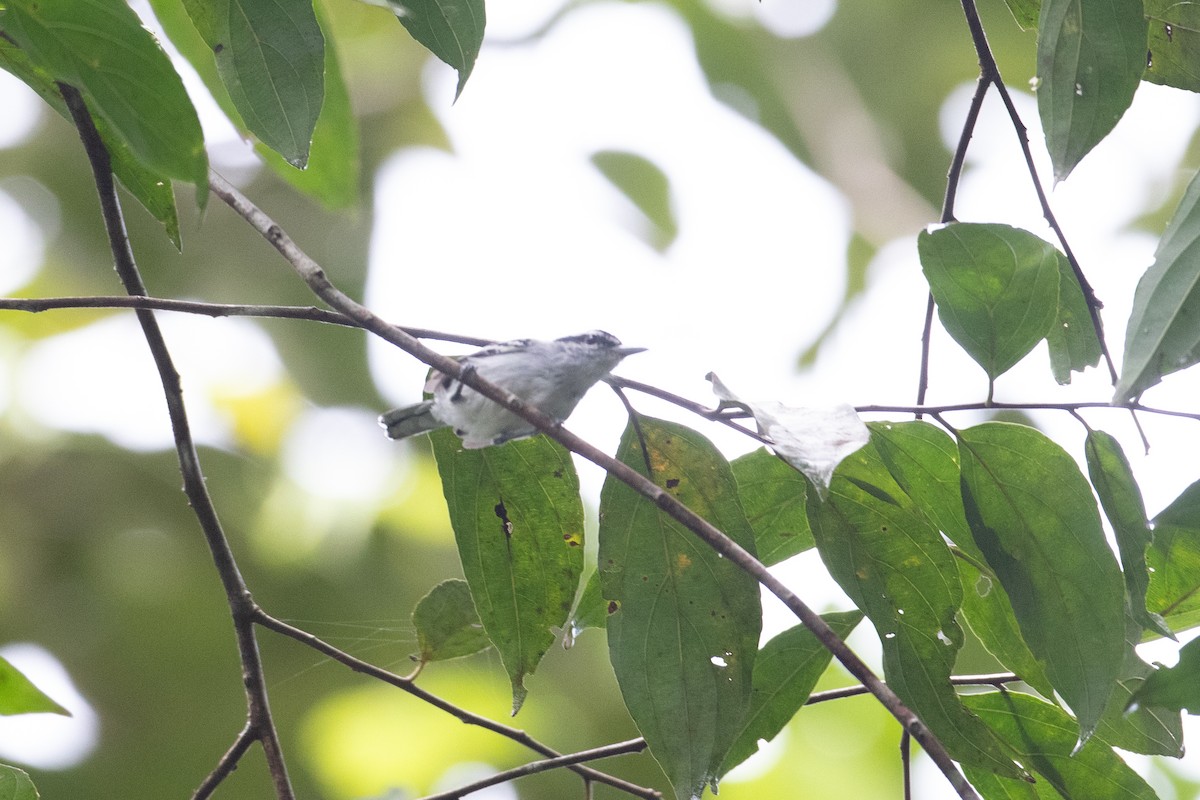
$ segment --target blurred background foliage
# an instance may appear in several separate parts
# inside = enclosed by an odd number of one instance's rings
[[[125,447],[110,438],[48,426],[16,402],[23,363],[43,341],[129,312],[66,310],[0,315],[0,536],[0,642],[36,641],[63,663],[101,721],[95,751],[69,770],[29,768],[44,798],[180,798],[189,796],[244,723],[244,706],[236,651],[220,585],[183,494],[173,451]],[[284,369],[252,389],[184,384],[190,392],[207,392],[229,435],[201,453],[210,488],[254,596],[271,612],[373,662],[406,673],[415,644],[408,617],[416,601],[441,579],[461,575],[438,481],[424,441],[400,448],[385,491],[368,498],[312,493],[284,465],[285,441],[306,410],[345,408],[369,422],[384,402],[367,371],[365,337],[356,331],[303,322],[254,321],[278,350]],[[692,28],[699,64],[719,97],[750,97],[758,123],[845,195],[855,210],[855,239],[847,255],[850,294],[863,283],[865,266],[876,248],[937,218],[950,153],[941,145],[937,115],[948,93],[978,72],[959,6],[953,1],[839,3],[825,27],[800,39],[777,36],[749,17],[726,13],[715,0],[676,0],[667,4]],[[403,694],[360,677],[291,641],[261,636],[273,706],[299,796],[336,799],[414,796],[532,758],[517,745],[459,722]],[[324,19],[335,39],[361,137],[356,207],[328,209],[263,168],[243,183],[243,191],[295,236],[347,294],[362,295],[371,230],[373,177],[379,164],[402,148],[447,145],[420,84],[427,55],[383,9],[348,0],[323,0]],[[28,297],[119,293],[87,163],[71,126],[45,110],[33,134],[0,152],[0,186],[42,227],[47,246],[39,270],[12,294]],[[898,728],[870,699],[859,698],[807,708],[745,777],[722,785],[722,797],[893,797],[899,794]],[[136,202],[126,202],[130,237],[153,295],[223,302],[311,305],[312,297],[263,240],[216,202],[200,215],[185,188],[179,194],[184,247],[181,255]],[[637,735],[616,690],[601,634],[588,631],[571,651],[553,650],[530,683],[530,698],[515,724],[565,753]],[[429,666],[421,684],[474,711],[504,720],[509,702],[506,680],[493,654]],[[1009,84],[1020,87],[1033,75],[1034,37],[1018,29],[1002,2],[993,0],[980,9]],[[553,798],[580,796],[579,782],[566,772],[525,779],[493,797]],[[218,797],[261,798],[271,794],[259,754],[252,751]],[[60,401],[81,408],[124,389],[99,374],[87,382],[62,374]],[[648,755],[600,765],[632,781],[664,788],[663,778]],[[959,671],[984,671],[995,667],[979,649],[966,648]],[[487,70],[487,49],[524,45],[488,39],[476,72]],[[817,690],[850,682],[835,666]],[[651,181],[646,206],[662,207],[662,186]],[[233,323],[200,319],[197,329],[216,333]],[[114,359],[146,360],[143,349],[111,355]],[[548,26],[575,12],[568,6]]]

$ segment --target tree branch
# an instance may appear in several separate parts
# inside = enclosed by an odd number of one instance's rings
[[[530,763],[496,774],[456,789],[434,795],[427,796],[421,800],[458,800],[465,796],[492,786],[511,781],[518,778],[557,768],[566,767],[590,761],[643,751],[647,747],[644,738],[635,739]]]
[[[0,298],[0,310],[11,310],[35,313],[53,309],[78,308],[125,308],[173,311],[208,316],[213,318],[235,316],[303,320],[356,328],[360,327],[356,322],[337,312],[313,307],[271,305],[223,304],[143,296],[85,296],[79,297],[23,298]],[[493,340],[405,326],[404,331],[415,338],[439,340],[474,346],[485,346]]]
[[[265,628],[293,639],[321,653],[352,670],[393,686],[453,716],[466,724],[473,725],[505,737],[551,759],[560,758],[562,754],[537,740],[524,731],[503,724],[464,709],[418,686],[413,678],[401,676],[351,655],[310,633],[271,616],[257,607],[254,621]],[[569,765],[571,769],[587,780],[604,783],[631,795],[652,800],[661,797],[660,793],[580,765]]]
[[[244,735],[234,746],[238,756],[251,737],[262,744],[278,800],[294,800],[294,794],[270,710],[262,665],[250,613],[253,607],[248,589],[241,575],[208,492],[192,436],[179,378],[164,338],[152,311],[139,308],[136,315],[160,377],[174,437],[186,495],[205,537],[224,588],[232,616],[242,668],[248,712],[247,728],[254,736]],[[92,168],[104,222],[117,273],[128,294],[145,297],[147,293],[130,246],[112,173],[110,159],[80,92],[64,82],[57,85],[71,114]],[[205,782],[217,775],[219,780],[229,773],[217,769]],[[221,763],[237,763],[227,753]]]
[[[659,486],[561,426],[557,421],[505,390],[481,378],[476,370],[463,371],[461,364],[430,349],[383,320],[333,286],[318,263],[301,250],[279,225],[215,172],[210,172],[210,189],[261,234],[277,250],[322,301],[361,324],[366,329],[441,372],[460,381],[524,419],[569,450],[594,463],[641,494],[724,557],[747,572],[784,603],[835,657],[858,679],[921,745],[963,800],[978,800],[978,796],[938,739],[900,698],[839,638],[826,622],[750,553]]]

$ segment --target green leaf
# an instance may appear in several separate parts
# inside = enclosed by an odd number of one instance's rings
[[[1085,447],[1089,474],[1105,513],[1113,529],[1118,545],[1131,615],[1136,622],[1146,629],[1155,631],[1166,637],[1175,638],[1162,617],[1146,610],[1146,593],[1149,582],[1149,575],[1146,564],[1146,551],[1152,540],[1143,499],[1123,450],[1115,438],[1103,431],[1089,431]]]
[[[473,69],[482,44],[486,20],[484,0],[385,0],[396,14],[400,22],[414,39],[459,73],[455,99],[460,96]]]
[[[1140,688],[1131,696],[1130,703],[1142,706],[1155,706],[1175,710],[1187,709],[1191,714],[1200,714],[1200,638],[1194,638],[1180,649],[1178,663],[1173,667],[1159,669],[1148,677]]]
[[[994,380],[1023,358],[1048,333],[1057,315],[1059,284],[1058,251],[1048,243],[1026,231],[999,224],[956,223],[919,234],[918,247],[922,267],[938,306],[939,316],[947,331]]]
[[[572,612],[564,639],[564,648],[569,649],[584,630],[591,628],[606,628],[608,615],[616,610],[615,604],[603,598],[601,587],[601,577],[599,571],[593,571],[586,582]]]
[[[115,134],[109,124],[100,116],[93,120],[109,153],[113,171],[122,184],[165,229],[169,239],[177,249],[181,249],[181,239],[176,205],[169,177],[153,171],[141,163],[133,154],[125,141]],[[65,119],[71,120],[71,115],[51,75],[31,62],[27,54],[0,36],[0,66],[24,82]]]
[[[1007,592],[1023,636],[1031,651],[1044,663],[1049,680],[1078,716],[1081,741],[1091,736],[1105,708],[1124,659],[1124,591],[1121,575],[1103,532],[1095,499],[1072,457],[1034,428],[1004,423],[986,423],[960,432],[959,444],[965,509],[977,544]]]
[[[750,708],[740,725],[738,735],[719,771],[723,776],[758,750],[760,740],[771,741],[807,701],[815,685],[830,663],[832,655],[805,626],[798,625],[779,634],[764,645],[757,655],[753,673]],[[821,616],[841,639],[845,639],[863,618],[860,611],[827,613]]]
[[[731,465],[741,503],[753,531],[758,558],[769,567],[812,547],[814,543],[806,512],[807,483],[799,472],[765,449],[759,449],[735,459]]]
[[[1057,182],[1064,180],[1087,153],[1111,131],[1129,106],[1146,67],[1147,25],[1141,0],[1043,0],[1038,24],[1037,93],[1039,111]]]
[[[477,614],[468,584],[461,580],[447,580],[437,585],[419,601],[412,614],[412,621],[416,631],[419,651],[414,660],[425,662],[453,659],[473,654],[492,646]]]
[[[583,561],[583,512],[577,476],[569,452],[544,436],[479,450],[463,450],[459,439],[447,428],[430,434],[464,571],[478,614],[511,679],[514,715],[527,695],[524,683],[554,640],[551,629],[564,625],[579,584]]]
[[[972,631],[988,651],[1003,665],[1044,696],[1053,697],[1053,688],[1045,674],[1044,667],[1032,653],[1022,637],[1011,602],[1003,586],[992,574],[984,574],[975,564],[960,559],[959,567],[963,588],[962,616]]]
[[[1036,29],[1040,10],[1040,0],[1004,0],[1021,30],[1031,30]]]
[[[963,707],[949,680],[964,634],[955,619],[963,595],[955,559],[938,531],[918,511],[911,500],[893,480],[874,447],[868,444],[844,460],[835,472],[828,500],[822,504],[810,496],[808,509],[816,545],[830,573],[874,625],[882,640],[884,670],[887,682],[939,738],[954,759],[1014,777],[1022,775],[1002,745],[981,721]]]
[[[868,423],[873,443],[891,475],[924,515],[946,536],[961,547],[975,548],[962,506],[957,447],[952,439],[941,429],[923,421]]]
[[[1047,340],[1052,372],[1057,383],[1061,385],[1071,383],[1071,372],[1081,372],[1089,366],[1097,366],[1103,353],[1101,341],[1097,335],[1084,294],[1067,258],[1060,252],[1058,258],[1060,281],[1058,315],[1047,335]]]
[[[132,154],[150,171],[195,184],[201,206],[207,197],[207,163],[199,120],[182,83],[166,55],[124,0],[13,0],[7,4],[5,31],[28,53],[32,62],[58,80],[74,85],[82,92],[92,113],[104,119],[115,136],[128,145]]]
[[[1147,66],[1143,78],[1148,81],[1195,92],[1200,91],[1200,9],[1193,3],[1181,3],[1176,0],[1145,0],[1145,14],[1149,21]]]
[[[295,169],[277,153],[260,144],[256,148],[274,170],[297,189],[317,198],[328,207],[337,209],[354,207],[360,202],[360,136],[341,68],[335,40],[330,37],[324,44],[324,98],[313,134],[306,167],[302,170]],[[325,19],[318,6],[318,21],[325,27]]]
[[[1075,754],[1077,728],[1073,720],[1057,707],[1028,695],[1014,692],[995,692],[966,696],[963,701],[978,715],[1010,746],[1019,753],[1021,762],[1039,775],[1039,783],[1048,783],[1064,797],[1081,800],[1158,800],[1151,787],[1108,746],[1097,739],[1090,740]],[[1039,790],[1035,797],[1051,797]],[[1027,797],[1019,791],[1008,796]],[[968,774],[974,783],[974,776],[968,768]]]
[[[678,231],[678,223],[672,207],[670,183],[666,175],[655,163],[644,157],[633,153],[612,150],[595,152],[591,158],[593,165],[638,208],[655,229],[649,243],[660,252],[664,252],[676,238]]]
[[[1150,578],[1145,602],[1149,611],[1164,617],[1170,628],[1178,632],[1200,624],[1200,480],[1190,486],[1152,521],[1153,541],[1146,555]]]
[[[1172,710],[1150,705],[1130,709],[1131,700],[1147,679],[1155,673],[1155,669],[1141,659],[1133,648],[1140,638],[1141,627],[1130,618],[1127,622],[1127,650],[1121,678],[1114,689],[1113,696],[1096,732],[1096,737],[1108,744],[1132,752],[1181,758],[1184,752],[1182,720],[1178,709]]]
[[[1200,177],[1193,177],[1178,208],[1166,228],[1156,250],[1154,263],[1138,282],[1126,335],[1122,372],[1115,391],[1115,402],[1125,402],[1138,397],[1145,389],[1159,382],[1163,376],[1193,365],[1200,359],[1200,330],[1194,321],[1200,309]]]
[[[303,168],[308,160],[309,147],[324,97],[324,39],[317,21],[312,0],[182,0],[193,23],[214,54],[221,79],[247,128],[295,167]]]
[[[39,794],[27,773],[20,769],[9,765],[0,764],[0,800],[38,800]]]
[[[46,695],[5,659],[0,656],[0,715],[13,715],[31,713],[53,713],[71,717],[67,710]]]
[[[617,606],[607,621],[610,657],[626,706],[681,800],[697,797],[716,777],[749,705],[761,620],[758,585],[750,576],[715,552],[650,501],[610,476],[602,489],[598,556],[603,596]],[[752,552],[753,535],[740,506],[732,470],[714,446],[699,433],[677,424],[642,416],[640,423],[646,447],[644,454],[633,426],[625,429],[618,458],[642,474],[653,464],[652,480]]]

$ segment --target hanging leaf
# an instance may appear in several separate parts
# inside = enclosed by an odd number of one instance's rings
[[[583,562],[583,512],[577,476],[569,452],[544,436],[479,450],[463,450],[459,439],[447,428],[430,434],[464,572],[480,618],[511,679],[514,715],[525,699],[524,676],[531,674],[555,638],[551,630],[564,625],[580,581]]]
[[[1021,762],[1036,774],[1039,783],[1046,782],[1063,797],[1091,800],[1157,800],[1157,796],[1148,784],[1107,745],[1094,738],[1076,752],[1076,727],[1073,720],[1057,707],[1026,694],[1014,692],[993,692],[964,697],[965,704],[981,717],[1019,755]],[[999,779],[990,782],[1013,790],[1010,794],[987,794],[988,797],[1025,797],[1024,790],[1014,786],[1011,780]],[[965,765],[968,778],[975,784],[979,771]],[[1039,798],[1054,797],[1039,790],[1034,796]]]
[[[1118,544],[1131,614],[1141,626],[1170,638],[1175,637],[1161,616],[1148,611],[1146,607],[1146,593],[1149,582],[1149,575],[1146,564],[1146,551],[1152,539],[1144,504],[1130,466],[1120,445],[1113,436],[1101,431],[1089,431],[1085,447],[1089,474],[1106,515],[1112,527]]]
[[[964,514],[961,497],[957,446],[943,430],[923,421],[868,423],[875,447],[891,475],[924,515],[952,541],[960,546],[973,550],[974,545]]]
[[[201,206],[207,197],[207,163],[199,120],[180,79],[166,55],[124,0],[13,0],[6,5],[5,32],[27,52],[32,62],[57,80],[71,84],[81,91],[91,112],[105,120],[112,132],[147,169],[172,178],[195,184]]]
[[[740,726],[738,735],[719,771],[722,776],[759,750],[759,742],[772,740],[807,701],[815,685],[830,663],[832,655],[805,626],[798,625],[781,633],[765,644],[756,657],[750,707]],[[843,641],[863,618],[860,611],[827,613],[821,617]]]
[[[865,447],[845,459],[836,471],[827,502],[808,504],[810,522],[819,552],[832,576],[873,623],[882,640],[884,670],[887,683],[939,738],[954,759],[1013,777],[1023,775],[992,732],[962,706],[949,680],[958,653],[963,643],[963,633],[955,618],[963,596],[956,561],[937,530],[916,509],[912,501],[894,481],[873,446]]]
[[[1200,179],[1193,177],[1178,208],[1166,228],[1156,250],[1154,262],[1138,283],[1127,329],[1122,370],[1115,392],[1115,402],[1125,402],[1139,397],[1144,390],[1159,382],[1164,376],[1191,366],[1200,360],[1200,331],[1194,321],[1200,310]]]
[[[1038,107],[1057,182],[1066,179],[1075,166],[1112,130],[1131,103],[1146,66],[1147,42],[1147,25],[1141,0],[1043,0],[1038,25],[1037,84]]]
[[[1023,636],[1033,654],[1045,664],[1047,678],[1078,716],[1081,741],[1089,739],[1107,704],[1124,659],[1124,590],[1120,571],[1104,537],[1094,496],[1072,457],[1034,428],[1002,423],[986,423],[960,432],[959,444],[965,509],[976,543],[1007,592]]]
[[[412,614],[412,621],[416,631],[419,651],[413,658],[421,663],[458,658],[473,654],[492,646],[477,614],[468,584],[461,580],[447,580],[437,585],[419,601]]]
[[[1053,246],[1029,232],[1005,225],[957,223],[919,234],[918,249],[922,267],[938,308],[939,317],[950,336],[983,368],[992,381],[1024,357],[1049,331],[1057,316],[1060,279],[1059,253]]]
[[[459,72],[455,100],[460,96],[472,71],[482,45],[486,20],[484,0],[386,0],[410,35],[445,63]]]
[[[805,509],[806,505],[807,487],[804,477],[792,467],[765,449],[760,449],[735,459],[731,464],[741,502],[747,518],[754,532],[756,551],[759,559],[768,566],[778,563],[810,548],[814,544]]]
[[[325,43],[311,0],[182,0],[189,16],[214,55],[220,77],[247,128],[265,144],[299,169],[307,164],[310,143],[324,97]]]
[[[747,710],[761,622],[758,585],[750,576],[715,552],[684,527],[660,511],[655,503],[609,476],[602,491],[598,559],[603,596],[615,607],[607,621],[610,658],[627,708],[680,800],[690,800],[715,780]],[[737,488],[730,466],[709,441],[694,431],[675,423],[640,417],[641,440],[632,425],[626,429],[618,451],[621,460],[646,476],[752,552],[753,536],[737,498]]]
[[[109,153],[113,172],[121,183],[164,228],[169,239],[178,251],[182,246],[176,203],[169,176],[152,170],[136,158],[126,142],[114,132],[105,119],[96,116],[93,121]],[[27,84],[52,108],[64,118],[71,121],[71,116],[52,76],[32,62],[24,51],[0,36],[0,66]]]

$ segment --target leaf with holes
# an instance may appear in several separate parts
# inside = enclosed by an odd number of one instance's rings
[[[874,446],[870,444],[845,459],[836,470],[827,502],[818,503],[810,496],[808,511],[818,551],[833,577],[871,621],[882,639],[885,678],[892,689],[918,714],[956,760],[1012,777],[1023,774],[988,728],[963,707],[949,680],[957,655],[963,644],[963,632],[955,618],[961,605],[962,589],[955,559],[936,528],[919,512],[912,500],[892,478]]]
[[[481,621],[509,675],[513,691],[513,714],[518,711],[526,696],[524,678],[533,671],[555,638],[551,630],[565,624],[580,581],[583,563],[583,512],[578,480],[569,452],[548,438],[538,437],[479,450],[464,450],[458,437],[447,428],[432,432],[431,437],[463,569]]]
[[[986,423],[959,432],[959,442],[964,504],[976,543],[1007,592],[1023,636],[1031,651],[1045,666],[1047,678],[1078,716],[1081,741],[1090,737],[1106,707],[1125,658],[1125,602],[1122,576],[1102,530],[1096,500],[1075,461],[1063,449],[1032,427],[1004,423]]]
[[[1147,81],[1196,92],[1200,91],[1200,8],[1194,3],[1182,3],[1177,0],[1145,0],[1145,15],[1149,22],[1147,64],[1143,79]]]
[[[813,688],[831,661],[832,653],[819,642],[813,633],[802,625],[797,625],[774,637],[761,648],[756,658],[753,674],[751,704],[744,720],[740,723],[738,736],[720,769],[723,776],[757,751],[761,740],[770,741],[775,737],[808,700]],[[862,620],[862,612],[855,611],[824,614],[822,618],[843,641]]]
[[[697,797],[715,779],[749,705],[761,620],[758,584],[748,574],[716,553],[682,525],[660,511],[656,504],[610,476],[602,490],[598,556],[602,594],[616,607],[607,620],[610,658],[627,708],[681,800]],[[622,436],[618,457],[726,533],[741,546],[753,552],[753,536],[737,497],[737,486],[729,465],[708,439],[682,425],[641,416],[640,435],[631,425]]]

